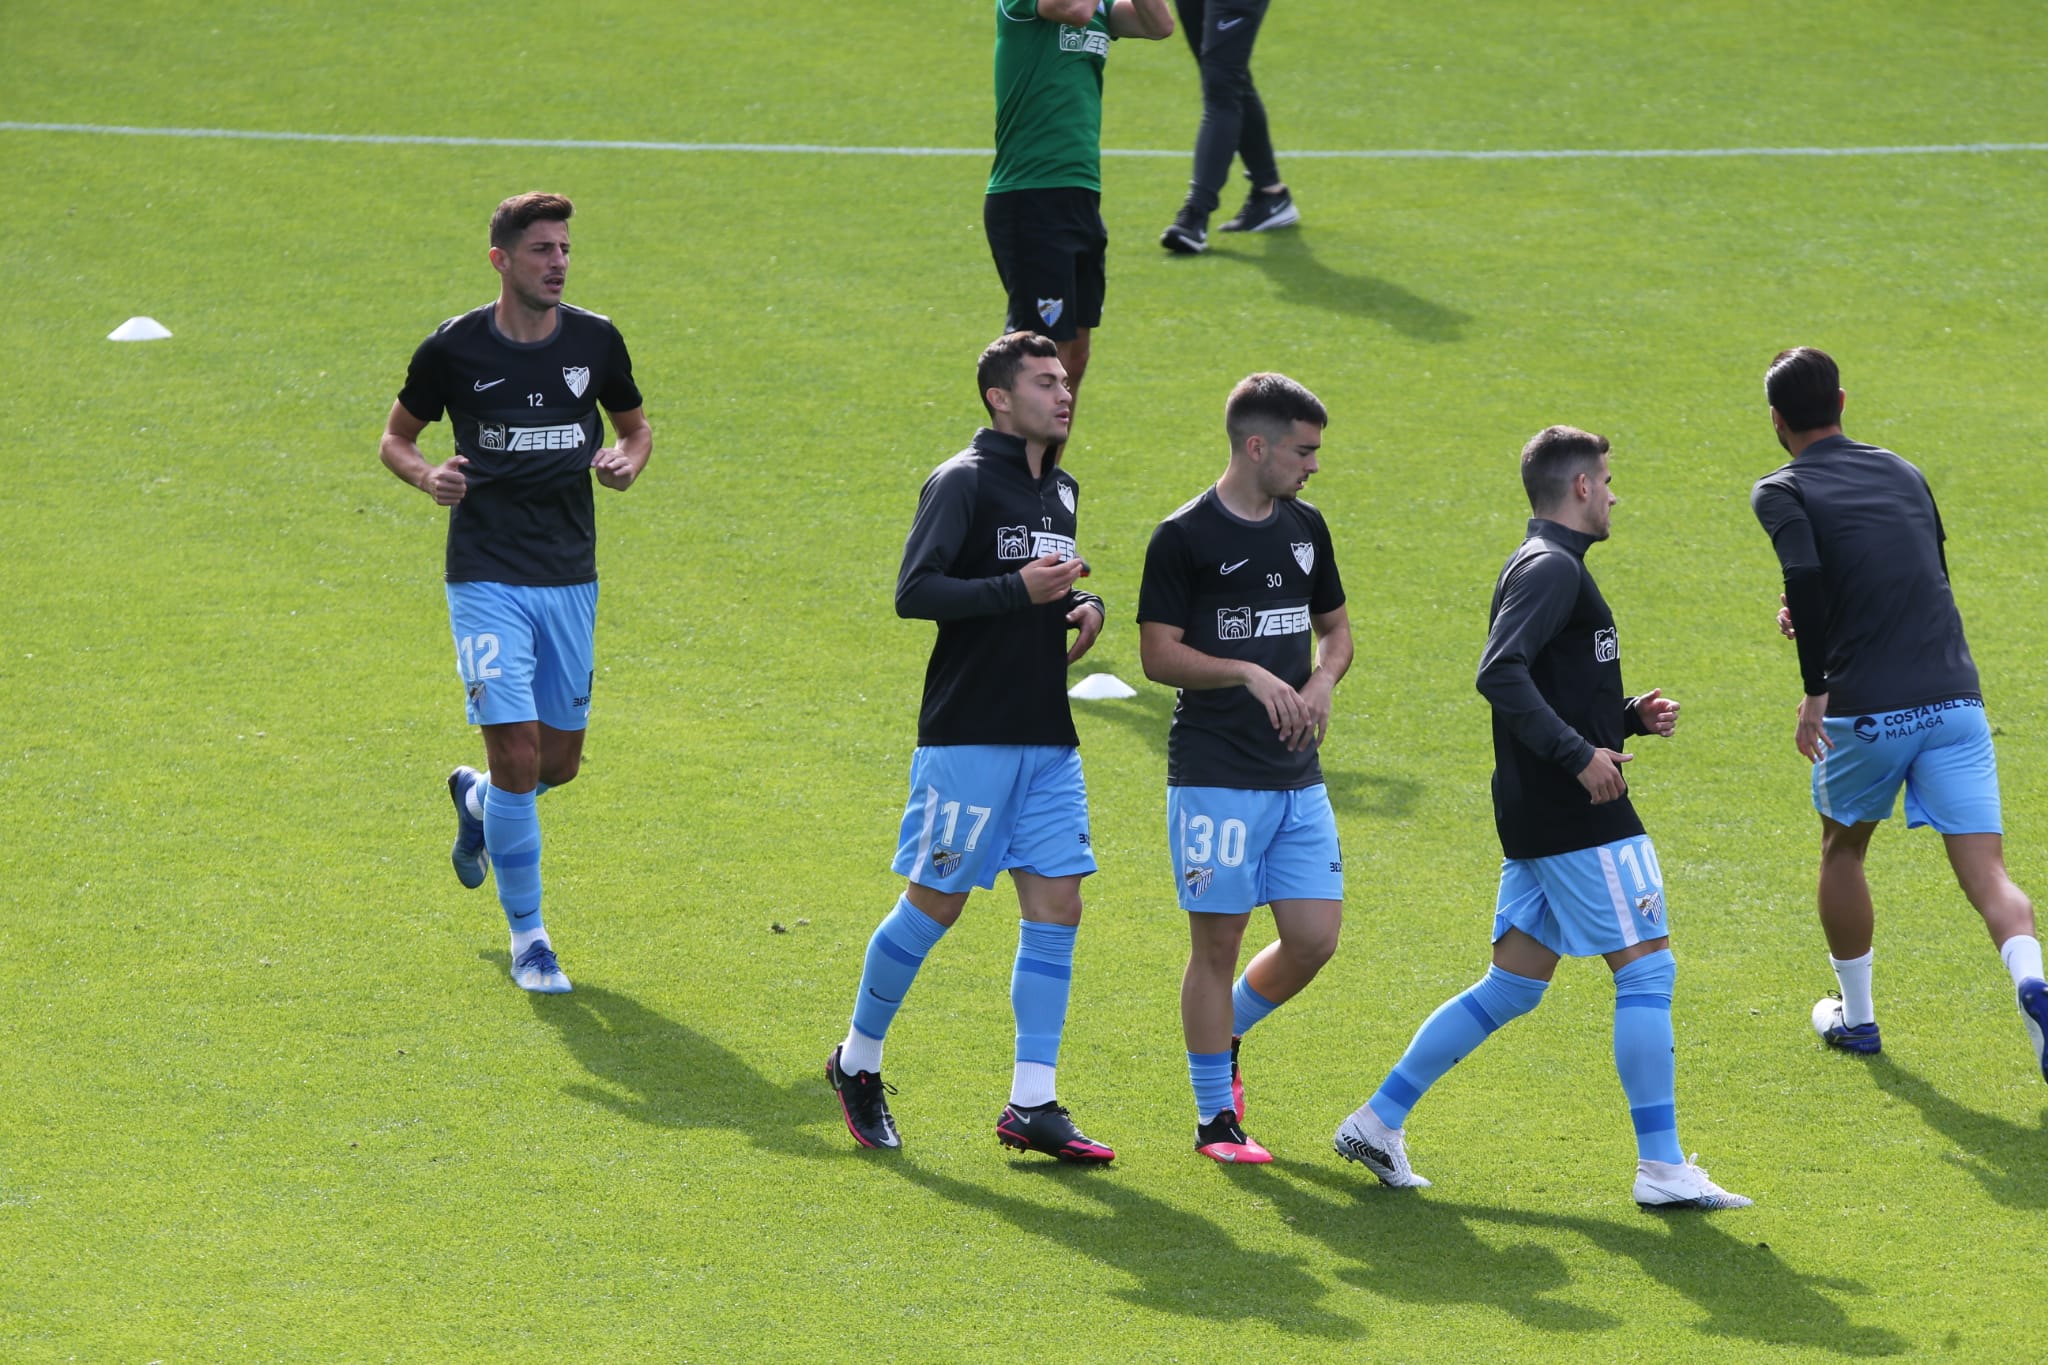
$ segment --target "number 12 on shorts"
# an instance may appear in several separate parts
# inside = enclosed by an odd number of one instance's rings
[[[500,642],[496,634],[484,633],[479,635],[461,637],[458,643],[458,659],[460,675],[465,682],[476,682],[502,676],[502,670],[495,665],[500,652]]]

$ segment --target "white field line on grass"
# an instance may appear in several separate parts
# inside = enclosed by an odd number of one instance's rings
[[[734,153],[882,157],[993,157],[992,148],[841,146],[822,144],[561,139],[383,134],[362,134],[0,121],[0,132],[79,134],[112,136],[388,146],[479,147],[580,151],[616,150],[682,153]],[[1381,149],[1283,150],[1279,154],[1290,159],[1500,161],[1598,159],[1641,159],[1910,156],[2048,152],[2048,142],[1982,142],[1972,143],[1830,147],[1491,149]],[[1106,157],[1186,159],[1186,150],[1104,149]]]

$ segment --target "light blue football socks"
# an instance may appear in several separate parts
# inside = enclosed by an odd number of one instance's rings
[[[1189,1073],[1195,1096],[1198,1120],[1203,1123],[1211,1122],[1221,1110],[1233,1108],[1233,1099],[1230,1081],[1231,1052],[1226,1051],[1218,1053],[1186,1053]]]
[[[1676,961],[1668,948],[1629,962],[1614,973],[1615,998],[1614,1057],[1636,1134],[1639,1159],[1677,1164],[1685,1160],[1676,1129],[1674,1036],[1671,1014]]]
[[[868,945],[851,1027],[841,1049],[840,1068],[849,1075],[862,1071],[878,1074],[881,1068],[882,1041],[925,958],[948,928],[917,909],[906,897],[901,897],[876,929]]]
[[[1077,926],[1022,921],[1010,993],[1016,1022],[1016,1047],[1011,1104],[1028,1106],[1050,1103],[1056,1098],[1054,1077],[1069,1002]]]
[[[1481,980],[1440,1006],[1423,1023],[1404,1054],[1368,1102],[1374,1114],[1390,1128],[1401,1129],[1410,1110],[1436,1081],[1505,1024],[1537,1007],[1549,983],[1513,974],[1493,965]]]
[[[542,839],[533,793],[510,793],[491,785],[485,790],[482,804],[486,846],[490,851],[500,903],[513,934],[531,935],[542,929],[540,860]]]
[[[1267,999],[1249,985],[1248,974],[1240,974],[1232,989],[1233,1023],[1233,1034],[1240,1037],[1249,1032],[1251,1028],[1279,1008],[1279,1003]]]

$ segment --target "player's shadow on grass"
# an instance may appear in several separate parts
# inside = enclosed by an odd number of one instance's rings
[[[1342,815],[1362,814],[1385,818],[1402,818],[1412,811],[1424,787],[1415,779],[1324,767],[1324,780],[1333,808]],[[1137,697],[1095,704],[1086,714],[1098,716],[1133,732],[1163,757],[1176,698],[1170,689],[1141,688]]]
[[[1924,1120],[1961,1150],[1957,1153],[1944,1153],[1942,1159],[1972,1174],[1992,1199],[2008,1208],[2035,1210],[2048,1208],[2048,1172],[2041,1163],[2044,1129],[2039,1125],[2030,1127],[1970,1109],[1940,1093],[1926,1080],[1902,1068],[1883,1053],[1864,1059],[1879,1087],[1920,1111]]]
[[[816,1159],[841,1153],[840,1144],[825,1145],[812,1130],[831,1110],[812,1088],[799,1080],[783,1086],[773,1082],[723,1046],[625,996],[581,982],[568,995],[528,997],[535,1016],[555,1029],[574,1059],[602,1085],[569,1084],[563,1092],[634,1121],[677,1130],[716,1130],[745,1138],[759,1148]],[[503,972],[510,964],[506,952],[479,954]]]
[[[892,1161],[888,1168],[918,1188],[961,1206],[1005,1219],[1025,1241],[1047,1241],[1138,1282],[1108,1291],[1116,1298],[1157,1312],[1221,1323],[1260,1321],[1285,1332],[1333,1341],[1355,1341],[1368,1335],[1362,1325],[1323,1306],[1331,1291],[1295,1258],[1241,1246],[1220,1224],[1135,1190],[1118,1170],[1083,1170],[1035,1157],[1015,1159],[993,1177],[1026,1193],[1014,1194],[947,1175],[902,1156]],[[1040,1180],[1057,1186],[1048,1198],[1032,1197]],[[1228,1274],[1202,1275],[1197,1267],[1227,1264]],[[1092,1210],[1065,1206],[1075,1195],[1094,1204]],[[1232,1356],[1224,1335],[1214,1355]]]
[[[1496,1249],[1478,1234],[1482,1227],[1538,1230],[1551,1242],[1562,1232],[1582,1238],[1609,1256],[1631,1259],[1649,1276],[1708,1314],[1693,1329],[1703,1334],[1861,1357],[1903,1355],[1912,1345],[1887,1328],[1858,1326],[1828,1294],[1866,1296],[1872,1291],[1860,1282],[1802,1274],[1766,1246],[1743,1238],[1739,1212],[1723,1215],[1630,1213],[1621,1220],[1455,1204],[1437,1196],[1388,1191],[1365,1176],[1332,1169],[1292,1166],[1265,1176],[1260,1186],[1298,1229],[1364,1264],[1339,1271],[1339,1277],[1365,1291],[1421,1304],[1475,1303],[1496,1309],[1540,1330],[1575,1334],[1609,1330],[1623,1323],[1605,1314],[1547,1296],[1569,1289],[1574,1277],[1565,1258],[1550,1246],[1523,1243]],[[1288,1177],[1325,1188],[1327,1197]]]
[[[1379,320],[1406,337],[1435,344],[1461,341],[1463,329],[1472,319],[1470,315],[1425,299],[1394,283],[1365,274],[1346,274],[1325,264],[1316,255],[1307,235],[1295,232],[1258,234],[1259,243],[1245,242],[1246,249],[1212,252],[1212,259],[1240,262],[1262,269],[1280,289],[1282,300],[1292,305],[1319,308]]]

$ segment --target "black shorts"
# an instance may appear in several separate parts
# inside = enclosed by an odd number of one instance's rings
[[[1008,298],[1005,331],[1034,331],[1061,342],[1073,339],[1078,329],[1099,326],[1106,286],[1105,263],[1107,233],[1099,212],[1099,192],[1077,188],[1050,188],[1006,192],[985,196],[984,223],[989,246]]]

